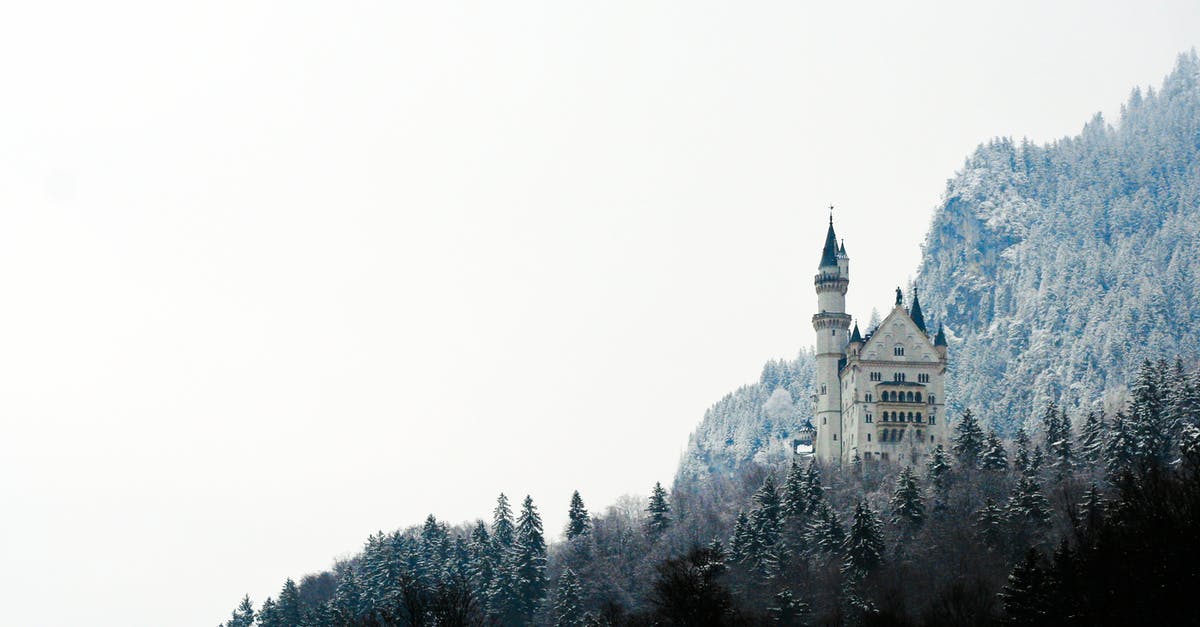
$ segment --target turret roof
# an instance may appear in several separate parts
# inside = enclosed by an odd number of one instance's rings
[[[947,341],[945,335],[943,331],[942,325],[939,324],[938,330],[936,334],[934,342],[934,346],[947,346]]]
[[[830,216],[830,221],[819,267],[832,267],[837,266],[837,256],[838,252],[837,239],[834,230],[832,216]]]
[[[862,343],[863,341],[859,328],[856,321],[854,326],[850,340],[850,343]]]
[[[923,332],[927,332],[926,326],[920,306],[916,287],[914,288],[913,304],[909,315],[919,329]]]

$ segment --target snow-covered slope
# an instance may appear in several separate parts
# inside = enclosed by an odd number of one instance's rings
[[[1036,415],[1043,402],[1052,398],[1070,407],[1092,407],[1119,400],[1141,359],[1180,356],[1193,361],[1200,352],[1200,62],[1194,52],[1183,56],[1158,92],[1133,92],[1115,128],[1098,116],[1085,125],[1080,135],[1042,146],[1003,138],[979,147],[949,182],[926,239],[917,281],[927,316],[946,323],[952,347],[947,396],[954,410],[969,407],[1005,432]],[[795,361],[768,363],[758,384],[744,386],[712,406],[693,435],[680,467],[679,479],[687,480],[713,473],[730,475],[749,461],[775,462],[787,459],[791,432],[811,414],[812,354],[801,354]]]
[[[1200,63],[1194,53],[1182,56],[1159,92],[1133,93],[1115,127],[1096,116],[1079,135],[1043,146],[998,139],[979,148],[949,183],[926,240],[918,281],[928,311],[947,323],[954,337],[947,398],[956,406],[972,408],[1005,429],[1032,416],[1046,399],[1086,408],[1117,399],[1141,359],[1180,355],[1193,360],[1200,348],[1200,102]]]

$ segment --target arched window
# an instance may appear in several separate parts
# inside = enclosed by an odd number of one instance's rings
[[[899,430],[897,434],[897,441],[901,441],[903,440],[904,430]]]
[[[907,417],[907,421],[909,422],[913,422],[914,420],[914,416],[913,412],[908,412]]]
[[[894,355],[897,356],[903,356],[904,354],[904,347],[902,346],[898,346],[894,347]]]
[[[929,396],[929,402],[930,404],[934,404],[936,403],[934,394],[933,396],[931,393]]]
[[[922,413],[917,411],[916,416],[916,422],[921,423],[922,421]]]
[[[916,402],[920,403],[922,400],[922,396],[921,392],[916,392],[915,397]]]
[[[891,400],[895,402],[898,402],[899,398],[898,400],[899,393],[895,391],[891,391]]]
[[[835,441],[837,441],[837,435],[835,432],[832,436],[832,440]]]
[[[870,442],[872,441],[872,435],[871,433],[867,433],[867,437],[869,443]]]
[[[906,400],[909,402],[914,402],[914,393],[910,391],[911,392],[907,392],[906,396]]]
[[[932,434],[930,437],[930,441],[932,444],[934,440],[934,436]]]

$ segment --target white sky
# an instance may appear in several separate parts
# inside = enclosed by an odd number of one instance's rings
[[[1200,4],[1109,2],[894,3],[510,2],[239,2],[9,3],[0,14],[0,585],[5,625],[215,625],[247,591],[257,603],[284,583],[358,550],[369,533],[419,523],[429,511],[453,522],[489,515],[496,494],[533,495],[552,532],[560,530],[571,490],[579,489],[593,510],[672,477],[687,436],[711,402],[758,375],[763,362],[811,344],[812,279],[831,202],[852,260],[851,310],[864,318],[914,272],[928,219],[946,180],[979,142],[1001,134],[1045,140],[1075,133],[1097,109],[1113,116],[1133,85],[1157,84],[1200,33]]]

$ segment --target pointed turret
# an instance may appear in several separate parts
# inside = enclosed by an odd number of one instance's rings
[[[838,251],[838,257],[847,257],[845,246],[844,239],[841,239]]]
[[[934,347],[944,347],[948,346],[946,338],[943,329],[942,325],[939,325],[934,341]]]
[[[927,333],[926,325],[922,313],[919,302],[919,297],[917,293],[917,288],[914,288],[913,304],[910,313],[910,317],[920,330]]]
[[[863,343],[863,341],[857,322],[855,322],[850,340],[850,344],[857,343]]]
[[[829,225],[819,268],[834,267],[838,266],[838,249],[837,240],[833,225],[832,214],[829,220]]]

